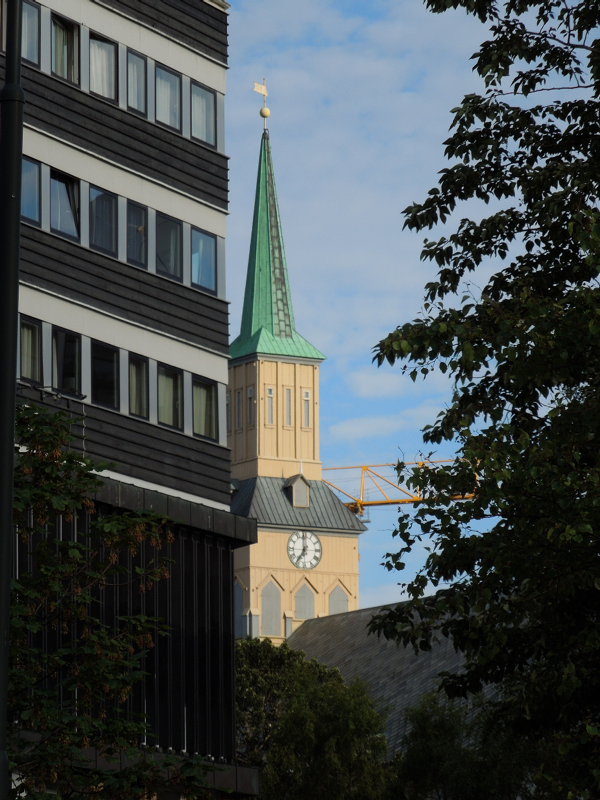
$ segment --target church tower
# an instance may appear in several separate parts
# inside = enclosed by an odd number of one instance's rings
[[[345,507],[322,480],[319,452],[319,367],[325,356],[296,331],[274,177],[269,135],[266,127],[261,142],[251,241],[240,335],[231,343],[227,403],[228,444],[232,451],[232,512],[258,520],[258,543],[235,553],[235,610],[236,636],[267,636],[276,642],[284,640],[304,619],[358,609],[358,536],[366,527]]]

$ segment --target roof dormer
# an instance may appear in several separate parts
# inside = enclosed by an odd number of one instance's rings
[[[296,474],[288,479],[284,484],[284,490],[292,502],[293,507],[305,508],[309,508],[309,497],[310,487],[309,483],[302,474]]]

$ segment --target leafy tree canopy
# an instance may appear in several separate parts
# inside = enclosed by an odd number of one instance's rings
[[[104,467],[69,449],[71,417],[62,412],[51,413],[40,407],[23,405],[17,408],[14,518],[20,539],[18,572],[12,588],[9,691],[9,758],[18,782],[12,793],[15,800],[80,800],[85,797],[115,800],[150,797],[159,789],[171,786],[193,798],[202,793],[201,784],[207,768],[197,759],[178,759],[139,750],[141,737],[152,736],[143,718],[127,713],[125,703],[136,684],[144,678],[144,654],[153,644],[154,635],[167,632],[160,621],[137,614],[101,622],[101,606],[106,588],[116,580],[130,579],[133,592],[150,591],[157,581],[167,579],[169,564],[161,555],[161,547],[172,537],[167,521],[151,513],[98,513],[91,498],[103,484],[97,473]],[[143,543],[150,554],[133,576],[122,566],[122,555],[138,552]]]
[[[460,220],[452,233],[425,243],[421,257],[439,266],[438,279],[428,285],[420,318],[397,327],[375,350],[378,363],[402,361],[413,380],[438,368],[454,380],[453,399],[423,436],[427,444],[455,440],[459,457],[448,469],[414,469],[408,479],[427,499],[413,516],[401,515],[397,532],[403,548],[387,557],[387,569],[399,569],[417,541],[430,540],[431,550],[423,571],[407,587],[411,602],[376,616],[371,630],[419,648],[429,648],[435,634],[449,635],[467,660],[464,673],[444,676],[444,690],[451,696],[477,692],[483,685],[504,683],[503,708],[516,727],[550,742],[538,767],[538,787],[549,786],[556,797],[595,798],[600,792],[600,357],[600,229],[598,213],[600,182],[600,3],[583,0],[425,0],[434,14],[458,7],[479,18],[490,34],[472,58],[484,87],[481,93],[467,95],[455,110],[445,153],[451,162],[425,200],[405,209],[405,226],[417,232],[452,221],[463,200],[493,205],[488,215]],[[450,496],[474,494],[471,501],[451,504]],[[468,281],[480,282],[481,292],[468,288]],[[427,586],[444,587],[426,598]]]
[[[237,744],[238,762],[262,767],[261,798],[269,800],[346,800],[352,798],[371,800],[381,798],[386,778],[384,760],[387,750],[382,721],[361,682],[346,686],[338,670],[319,664],[316,660],[306,661],[303,653],[290,649],[285,642],[276,648],[269,640],[247,639],[236,644],[237,724]]]

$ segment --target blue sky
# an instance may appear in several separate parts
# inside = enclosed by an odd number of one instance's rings
[[[449,397],[450,386],[441,373],[415,385],[396,368],[378,368],[372,364],[372,347],[392,329],[420,313],[424,284],[434,276],[433,267],[418,260],[423,236],[402,230],[402,208],[424,197],[444,165],[443,148],[453,109],[465,93],[480,89],[469,59],[485,33],[480,24],[457,11],[438,16],[426,12],[420,0],[234,0],[231,7],[227,113],[227,151],[230,156],[231,202],[228,224],[228,294],[231,301],[232,337],[239,331],[262,122],[258,114],[262,98],[252,91],[253,81],[267,80],[271,142],[297,330],[328,356],[321,369],[321,457],[325,466],[411,461],[423,450],[420,428],[432,421]],[[391,602],[399,597],[398,583],[415,573],[423,554],[417,552],[404,573],[391,575],[380,566],[384,552],[395,546],[391,536],[398,513],[391,507],[373,510],[368,532],[361,539],[361,607]],[[436,452],[438,459],[453,455],[448,444]],[[429,237],[443,235],[438,228]]]

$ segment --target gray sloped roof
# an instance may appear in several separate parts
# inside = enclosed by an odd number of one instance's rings
[[[415,654],[414,650],[367,633],[366,627],[372,616],[381,609],[376,607],[306,621],[289,637],[288,643],[293,649],[303,651],[308,659],[315,658],[321,663],[338,668],[347,683],[360,676],[367,684],[369,692],[379,710],[387,710],[386,733],[390,758],[400,747],[402,738],[408,730],[403,711],[407,708],[415,706],[423,695],[436,689],[439,672],[460,670],[464,657],[456,653],[450,640],[443,638],[433,646],[431,651]]]
[[[327,485],[319,481],[307,481],[309,485],[309,508],[294,507],[291,501],[290,493],[284,490],[286,478],[258,477],[239,481],[239,488],[233,493],[231,508],[232,513],[256,519],[259,524],[276,526],[358,533],[365,531],[366,527],[334,494]]]

